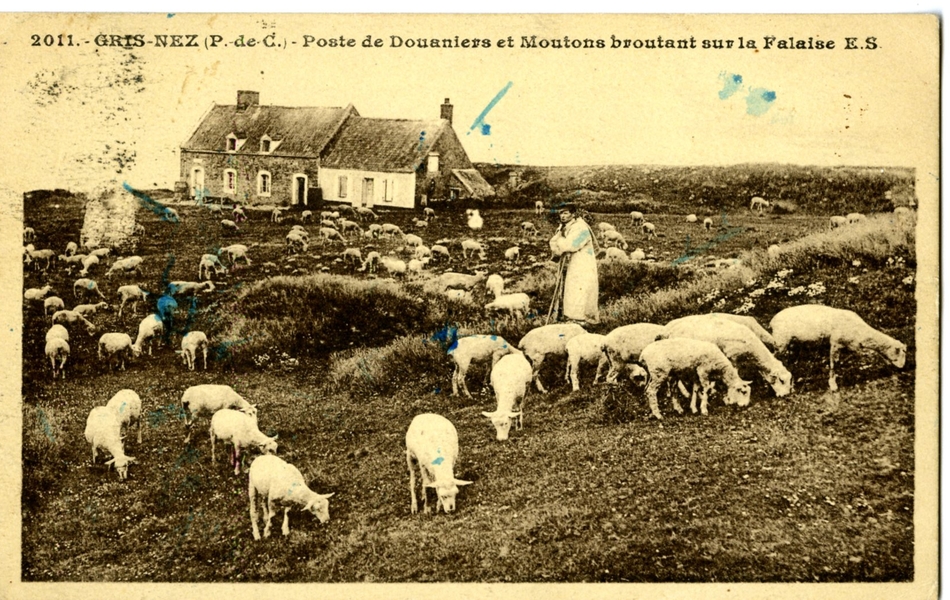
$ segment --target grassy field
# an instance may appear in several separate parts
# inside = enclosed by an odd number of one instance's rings
[[[173,225],[139,209],[146,232],[135,251],[146,259],[143,277],[97,278],[111,302],[116,286],[134,281],[155,292],[168,280],[195,280],[199,255],[230,243],[252,244],[252,265],[216,279],[216,289],[179,314],[178,325],[207,331],[216,342],[209,371],[187,372],[170,347],[138,360],[125,372],[110,372],[95,359],[95,338],[73,331],[67,379],[51,382],[43,353],[44,322],[39,304],[24,305],[24,464],[22,576],[26,581],[514,581],[767,582],[790,581],[907,581],[913,578],[914,424],[914,230],[879,219],[843,235],[826,234],[827,217],[727,214],[729,225],[742,231],[673,269],[672,260],[715,237],[677,215],[649,215],[664,237],[647,242],[619,215],[599,215],[657,258],[656,266],[602,267],[604,330],[639,319],[660,322],[686,314],[716,310],[748,312],[764,323],[784,306],[815,301],[856,310],[871,324],[908,344],[908,365],[899,372],[877,356],[843,356],[838,393],[827,392],[826,352],[799,349],[783,359],[796,378],[796,393],[779,400],[760,382],[753,387],[753,403],[742,410],[713,401],[709,417],[675,415],[663,402],[664,423],[653,421],[639,391],[628,385],[568,390],[559,367],[544,371],[550,394],[529,394],[524,429],[499,443],[482,412],[495,406],[477,368],[469,375],[473,401],[447,395],[451,368],[438,332],[458,326],[462,332],[497,331],[513,342],[532,324],[486,319],[477,306],[438,302],[419,284],[386,284],[336,262],[344,245],[320,247],[287,259],[282,242],[290,223],[272,224],[259,212],[237,233],[225,234],[204,208],[179,206],[183,222]],[[317,492],[332,493],[329,524],[292,511],[290,536],[254,542],[248,521],[246,475],[235,477],[223,458],[212,465],[204,420],[189,447],[176,408],[184,388],[200,383],[227,383],[260,407],[260,429],[279,436],[279,455],[299,467]],[[410,515],[404,433],[414,414],[438,411],[457,425],[462,450],[456,476],[475,482],[460,491],[455,514]],[[438,267],[469,272],[476,268],[505,273],[512,287],[533,293],[535,311],[545,313],[549,298],[547,238],[554,227],[525,209],[485,212],[489,260]],[[143,444],[127,439],[126,452],[138,458],[124,483],[101,464],[93,468],[83,432],[87,412],[125,387],[141,394],[148,416]],[[36,228],[40,247],[62,248],[78,235],[82,208],[69,198],[55,195],[26,202],[26,225]],[[428,242],[469,236],[463,214],[442,213],[420,235]],[[49,283],[71,305],[72,276],[56,265],[45,275],[26,271],[26,288]],[[504,265],[502,251],[519,240],[523,220],[536,221],[543,235],[522,244],[522,264]],[[101,331],[135,332],[139,316],[108,312],[94,318]],[[711,255],[744,258],[742,268],[711,274],[692,266]],[[332,294],[319,277],[357,275]],[[409,228],[409,214],[391,212],[380,219]],[[270,286],[253,284],[277,275],[300,275]],[[765,246],[784,242],[782,256],[768,258]],[[300,323],[330,312],[318,325]],[[377,242],[384,254],[398,243]]]

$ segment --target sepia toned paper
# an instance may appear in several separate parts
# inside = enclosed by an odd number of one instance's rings
[[[8,162],[0,179],[3,274],[4,356],[1,432],[3,465],[0,590],[9,598],[94,597],[192,597],[204,594],[356,597],[515,596],[588,597],[726,597],[931,598],[937,593],[939,180],[939,41],[936,15],[639,15],[31,14],[0,15],[0,86],[3,92],[1,149]],[[913,474],[913,576],[908,580],[829,583],[752,581],[743,573],[734,581],[666,581],[653,583],[582,583],[532,578],[530,582],[365,583],[355,580],[249,583],[226,580],[152,583],[147,575],[77,566],[77,578],[23,580],[22,465],[20,451],[25,402],[71,403],[51,386],[46,398],[23,398],[22,345],[37,343],[43,332],[23,330],[23,289],[43,285],[35,274],[27,281],[20,266],[25,193],[59,189],[94,196],[109,187],[117,192],[177,189],[195,197],[185,147],[214,106],[235,105],[239,91],[258,92],[260,106],[355,108],[361,118],[437,122],[450,103],[450,126],[471,163],[533,167],[641,166],[691,168],[762,164],[823,168],[903,169],[912,171],[916,211],[916,310],[913,439]],[[404,424],[397,424],[391,441],[396,469],[383,473],[405,501]],[[274,177],[273,204],[291,204],[291,188]],[[302,523],[303,513],[293,512],[290,530],[320,536],[321,527]],[[30,550],[32,564],[54,559],[56,550]],[[115,485],[115,472],[93,469],[87,475]],[[207,166],[209,189],[223,182],[219,167]],[[80,436],[66,442],[88,456],[88,443]],[[359,460],[326,447],[327,460]],[[166,252],[200,240],[167,240]],[[659,426],[643,417],[628,424],[634,429]],[[116,283],[106,283],[102,266],[97,280],[114,297]],[[333,519],[359,521],[360,515],[332,511]],[[181,376],[177,371],[155,372],[156,382]],[[461,488],[457,510],[474,509]],[[372,492],[343,488],[336,499]],[[340,158],[339,173],[360,171]],[[273,553],[280,553],[281,537],[274,532]],[[595,582],[600,574],[592,571],[582,578]],[[326,184],[322,197],[336,201]],[[165,460],[147,454],[138,460]],[[490,220],[491,203],[482,212]]]

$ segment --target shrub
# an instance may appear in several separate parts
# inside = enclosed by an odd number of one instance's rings
[[[57,411],[49,408],[23,404],[22,453],[24,481],[22,496],[23,507],[36,508],[46,492],[55,488],[61,477],[62,470],[66,468],[63,452],[66,438],[62,415]]]

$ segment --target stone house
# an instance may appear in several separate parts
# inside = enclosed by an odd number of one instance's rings
[[[180,175],[192,197],[248,204],[313,205],[322,200],[346,203],[356,206],[385,206],[413,208],[433,198],[456,199],[493,197],[494,191],[473,166],[452,127],[452,106],[447,98],[441,109],[440,119],[424,120],[362,118],[352,104],[344,108],[260,106],[258,91],[238,91],[236,105],[213,105],[180,151]]]

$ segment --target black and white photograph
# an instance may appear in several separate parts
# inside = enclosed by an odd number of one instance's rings
[[[938,588],[940,34],[936,15],[176,14],[9,13],[0,16],[3,175],[0,179],[4,336],[0,574],[10,598],[261,596],[314,597],[697,597],[936,598]]]

